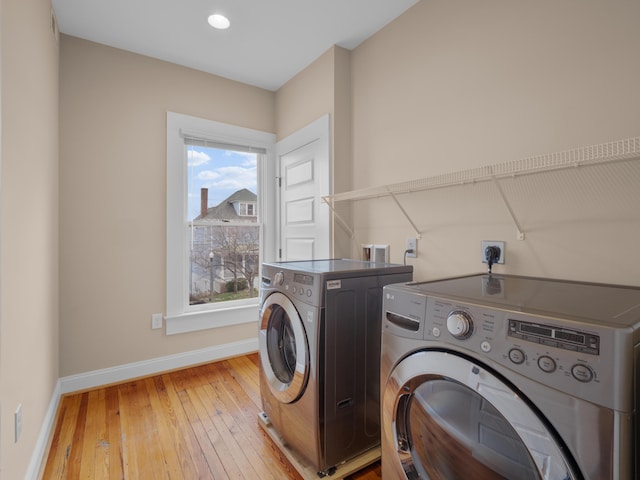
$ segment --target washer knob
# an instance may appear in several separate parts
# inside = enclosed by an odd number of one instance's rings
[[[467,312],[461,311],[452,311],[447,318],[447,329],[455,338],[462,339],[468,338],[473,332],[473,321],[471,317]]]
[[[284,282],[284,273],[280,271],[281,272],[277,272],[274,276],[274,281],[275,285],[282,285]]]

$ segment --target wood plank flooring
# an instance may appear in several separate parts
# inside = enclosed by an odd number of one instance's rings
[[[258,424],[257,416],[261,409],[257,353],[80,393],[66,395],[61,400],[48,456],[42,472],[42,479],[139,479],[144,480],[175,479],[190,479],[302,480],[285,456]],[[379,462],[351,476],[351,480],[381,480]]]

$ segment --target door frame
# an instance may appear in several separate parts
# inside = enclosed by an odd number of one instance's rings
[[[324,223],[324,232],[328,237],[326,250],[318,252],[314,259],[327,258],[332,258],[334,248],[333,243],[333,235],[330,208],[321,201],[323,196],[331,195],[333,188],[333,172],[331,154],[331,144],[330,129],[331,119],[329,114],[326,114],[279,141],[276,145],[276,174],[278,185],[276,196],[276,216],[277,242],[275,256],[278,260],[282,260],[284,251],[283,220],[282,212],[284,205],[281,185],[283,172],[281,172],[282,157],[299,149],[315,141],[319,141],[316,159],[322,168],[321,177],[313,180],[320,182],[320,192],[316,199],[320,212],[320,217],[318,221]]]

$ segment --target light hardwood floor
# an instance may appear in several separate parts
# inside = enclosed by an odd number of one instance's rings
[[[42,473],[42,479],[151,479],[190,479],[303,480],[290,463],[259,425],[257,416],[261,409],[257,354],[252,354],[84,392],[66,395],[61,400],[47,460]],[[376,480],[381,478],[379,463],[352,475],[351,480]]]

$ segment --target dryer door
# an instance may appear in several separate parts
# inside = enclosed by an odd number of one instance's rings
[[[292,302],[282,293],[277,292],[268,296],[263,303],[260,312],[260,321],[259,344],[261,364],[271,392],[276,399],[283,403],[290,403],[298,399],[304,391],[309,375],[309,355],[305,330],[299,314]]]
[[[410,355],[399,363],[388,379],[383,395],[383,462],[391,462],[395,478],[421,479],[528,480],[573,480],[581,478],[565,455],[554,434],[520,393],[481,364],[453,352],[435,351],[422,351]]]

